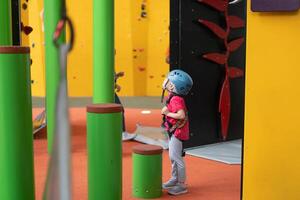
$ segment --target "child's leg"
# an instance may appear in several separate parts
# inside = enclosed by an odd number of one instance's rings
[[[169,189],[176,186],[178,183],[178,172],[177,163],[173,158],[174,151],[174,147],[175,147],[173,143],[172,136],[170,136],[169,142],[169,156],[171,163],[171,168],[172,166],[171,173],[171,177],[168,181],[163,184],[163,188],[165,189]],[[170,133],[168,134],[170,135]]]
[[[171,163],[172,168],[171,173],[171,177],[170,181],[177,183],[178,181],[178,172],[177,165],[175,161],[171,159]],[[169,157],[171,158],[171,156]]]
[[[174,178],[175,180],[175,177],[178,182],[179,183],[184,183],[186,179],[186,174],[185,163],[182,156],[182,149],[183,147],[182,142],[173,135],[171,138],[169,145],[169,154],[172,164],[172,179],[173,177],[173,170],[174,172]]]
[[[184,185],[186,178],[186,174],[185,163],[182,156],[182,150],[183,146],[182,142],[173,135],[171,138],[169,148],[169,153],[172,164],[172,173],[174,169],[175,170],[178,172],[173,174],[177,175],[176,176],[178,182],[177,183],[174,187],[171,187],[168,191],[169,194],[174,195],[178,195],[183,194],[187,192],[187,188],[185,184]],[[174,167],[173,165],[174,163]]]

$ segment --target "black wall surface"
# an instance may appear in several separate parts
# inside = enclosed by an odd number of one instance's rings
[[[11,1],[12,15],[12,27],[13,41],[13,45],[20,45],[20,13],[19,0],[13,0]]]
[[[221,128],[220,115],[218,111],[218,107],[220,92],[224,75],[224,67],[201,58],[203,54],[213,52],[225,52],[224,42],[215,36],[209,29],[198,22],[199,18],[212,21],[224,27],[226,23],[225,22],[224,14],[194,0],[170,0],[171,9],[170,14],[170,64],[171,70],[179,68],[189,73],[192,77],[194,81],[194,85],[192,91],[186,98],[187,106],[189,110],[190,126],[190,140],[185,143],[185,148],[207,144],[221,141]],[[230,79],[231,95],[231,113],[228,134],[228,140],[242,138],[244,130],[244,77],[239,78]],[[245,70],[245,42],[237,51],[232,53],[229,59],[230,66],[234,66],[239,68]],[[246,16],[246,0],[237,4],[229,6],[229,14],[238,16],[245,20]],[[229,40],[245,35],[245,28],[232,30],[229,37]]]

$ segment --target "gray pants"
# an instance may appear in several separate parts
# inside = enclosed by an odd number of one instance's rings
[[[186,174],[185,163],[182,156],[182,150],[183,146],[182,142],[173,135],[171,136],[169,143],[169,156],[171,161],[172,167],[172,175],[171,180],[174,181],[181,183],[184,183],[186,179]]]

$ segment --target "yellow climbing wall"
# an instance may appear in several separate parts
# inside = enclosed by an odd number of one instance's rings
[[[31,55],[32,63],[31,68],[32,90],[34,96],[45,96],[45,78],[44,55],[44,41],[43,24],[42,26],[43,18],[42,20],[43,14],[43,1],[31,1],[21,0],[21,21],[23,24],[23,26],[31,27],[33,31],[26,35],[22,30],[22,45],[31,47]]]
[[[83,3],[74,3],[73,1],[67,0],[68,13],[74,24],[75,28],[75,43],[73,49],[69,55],[68,62],[68,76],[69,96],[92,96],[92,90],[92,53],[92,1],[86,1]]]
[[[164,76],[168,71],[168,66],[165,62],[166,51],[169,44],[169,34],[168,30],[169,22],[169,0],[154,1],[144,0],[133,0],[129,1],[115,0],[115,46],[116,50],[115,61],[115,71],[125,71],[125,76],[117,81],[122,88],[120,95],[127,96],[135,96],[160,95],[161,91],[161,85]],[[67,0],[68,12],[75,25],[75,30],[76,38],[73,51],[70,53],[68,61],[68,76],[69,92],[70,96],[92,96],[92,1],[87,1],[83,4],[75,3],[69,0]],[[33,61],[32,70],[32,83],[33,96],[45,96],[45,90],[44,44],[42,24],[42,19],[43,1],[21,1],[27,5],[27,9],[22,9],[22,21],[33,28],[33,32],[28,35],[23,35],[23,44],[29,44],[32,48],[32,52],[31,56]]]
[[[135,94],[134,89],[134,80],[133,59],[133,47],[132,38],[133,38],[131,30],[132,25],[131,14],[131,6],[130,1],[115,0],[115,14],[116,12],[115,21],[115,46],[116,50],[115,59],[115,72],[124,71],[126,75],[118,80],[118,84],[122,86],[122,89],[119,94],[122,95],[132,96]]]
[[[146,91],[147,95],[153,96],[160,95],[162,90],[161,89],[162,83],[166,75],[169,70],[169,66],[166,62],[166,57],[169,46],[169,0],[162,0],[160,1],[150,1],[149,10],[149,31],[147,41],[148,39],[148,53],[147,68],[148,66],[147,75],[147,89]]]
[[[250,11],[250,5],[248,5],[247,26],[246,89],[245,120],[244,153],[243,182],[243,200],[298,200],[300,197],[300,161],[299,157],[300,135],[299,127],[300,117],[300,91],[299,82],[300,66],[299,62],[300,42],[300,12],[274,13],[254,13]]]
[[[148,43],[147,38],[148,40],[149,18],[149,3],[145,0],[132,0],[131,3],[131,17],[132,25],[131,23],[132,42],[133,62],[133,84],[137,84],[133,86],[134,90],[134,95],[141,96],[146,95],[147,81],[148,66],[147,65],[148,49],[147,47]],[[142,10],[144,15],[142,17]]]

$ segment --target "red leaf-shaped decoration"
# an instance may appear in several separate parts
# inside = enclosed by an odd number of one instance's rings
[[[202,24],[207,27],[215,34],[221,39],[225,39],[227,36],[227,35],[226,31],[223,30],[225,29],[223,29],[218,25],[212,22],[205,20],[199,19],[198,21]]]
[[[242,37],[237,39],[236,39],[230,42],[229,42],[228,46],[228,50],[231,52],[235,51],[243,44],[244,40],[244,38]]]
[[[27,35],[29,35],[33,30],[33,28],[29,26],[24,26],[24,25],[21,21],[21,31],[22,31]]]
[[[244,71],[241,69],[234,67],[229,67],[228,72],[230,78],[236,78],[244,76]]]
[[[24,26],[23,32],[27,35],[29,35],[33,30],[33,28],[29,26]]]
[[[227,74],[223,83],[221,92],[220,96],[219,107],[219,111],[221,114],[221,129],[223,140],[226,140],[228,134],[228,130],[230,118],[230,111],[231,107],[230,96],[230,91],[229,80],[227,76]]]
[[[245,24],[244,20],[236,16],[228,16],[228,23],[229,23],[228,25],[232,28],[241,28],[245,26]]]
[[[203,57],[204,58],[208,60],[212,61],[218,64],[223,65],[227,62],[227,56],[223,54],[217,53],[211,53],[207,54],[204,54]]]
[[[203,3],[221,12],[225,11],[227,7],[226,1],[222,0],[198,0],[198,2]]]

